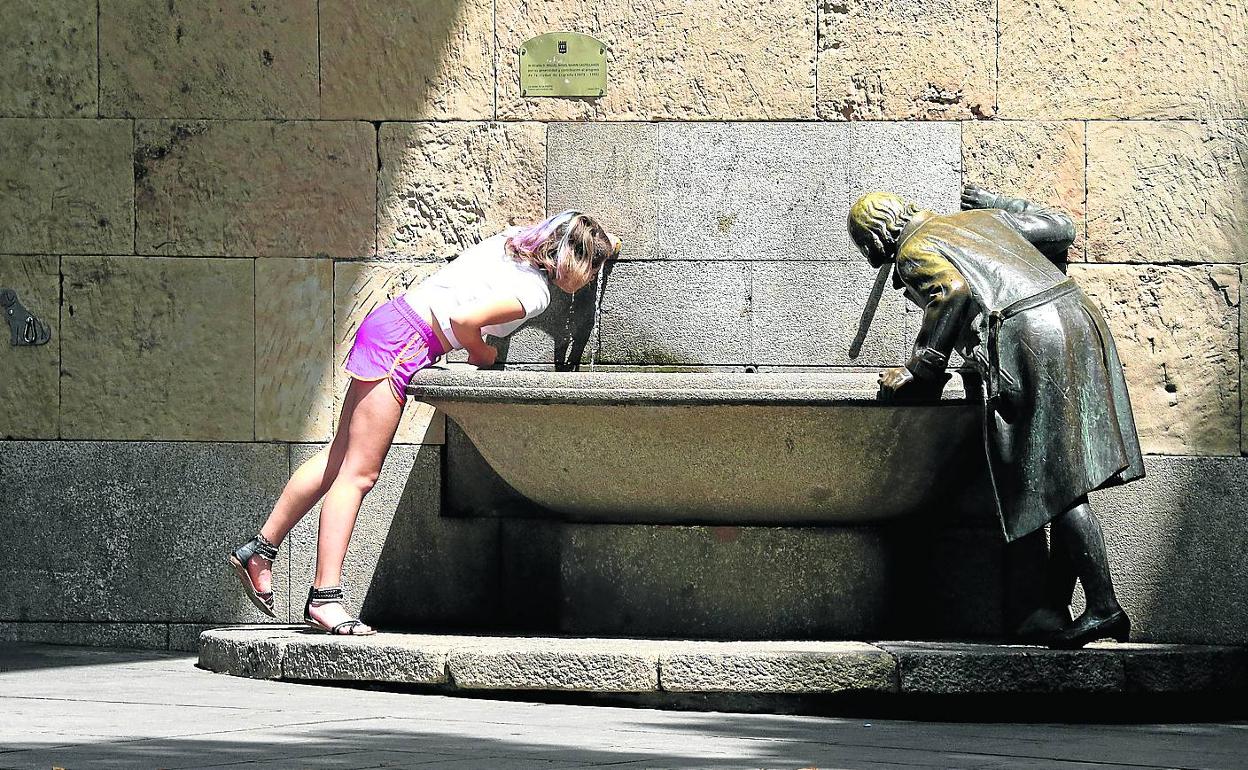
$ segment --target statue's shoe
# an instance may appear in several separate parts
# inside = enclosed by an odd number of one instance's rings
[[[1091,642],[1101,639],[1110,638],[1120,642],[1127,642],[1130,632],[1130,620],[1121,608],[1107,616],[1097,617],[1086,612],[1071,625],[1062,630],[1050,639],[1048,643],[1052,649],[1079,649]]]

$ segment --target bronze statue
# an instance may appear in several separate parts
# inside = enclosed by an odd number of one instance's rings
[[[1001,524],[1007,541],[1013,541],[1051,524],[1050,576],[1046,591],[1052,607],[1038,609],[1019,632],[1060,648],[1078,648],[1101,637],[1126,641],[1131,623],[1115,597],[1100,524],[1088,504],[1089,491],[1143,477],[1144,468],[1122,368],[1110,332],[1099,310],[1052,261],[1071,245],[1076,230],[1068,214],[969,186],[962,193],[962,211],[946,216],[923,210],[893,194],[875,192],[862,197],[853,205],[847,222],[852,239],[874,267],[893,263],[893,284],[924,311],[921,327],[908,364],[881,373],[881,397],[903,398],[942,387],[951,352],[956,350],[982,375],[985,385],[986,451]],[[1087,610],[1072,623],[1069,609],[1076,576],[1083,583]]]

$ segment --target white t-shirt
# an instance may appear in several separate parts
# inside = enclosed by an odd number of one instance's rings
[[[509,299],[518,299],[525,312],[524,317],[510,322],[482,327],[482,333],[498,337],[506,337],[530,319],[544,311],[550,303],[550,290],[545,273],[529,264],[515,260],[507,252],[505,244],[507,236],[499,233],[462,252],[457,258],[410,290],[406,296],[410,304],[417,308],[422,304],[428,307],[436,317],[448,342],[457,350],[463,347],[452,331],[450,319],[460,308]]]

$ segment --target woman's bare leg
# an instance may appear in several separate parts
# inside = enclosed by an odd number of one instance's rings
[[[260,530],[260,534],[270,542],[278,546],[293,528],[325,494],[336,477],[346,449],[346,433],[342,427],[353,412],[358,395],[357,391],[349,390],[343,404],[339,426],[330,444],[324,447],[301,465],[289,479],[270,515]],[[260,591],[271,591],[271,563],[263,559],[253,559],[245,566]]]
[[[335,441],[346,439],[337,472],[323,498],[318,535],[316,572],[313,585],[321,588],[341,585],[343,564],[351,534],[363,499],[376,483],[402,414],[402,405],[393,397],[389,380],[370,382],[353,380],[344,406],[343,415]],[[331,627],[351,618],[341,604],[333,603],[312,609],[313,616],[323,624]]]

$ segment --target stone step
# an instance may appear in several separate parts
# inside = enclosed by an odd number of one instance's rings
[[[1186,645],[1096,643],[1080,651],[1056,651],[1039,647],[947,642],[754,641],[737,642],[603,638],[521,637],[384,633],[369,637],[335,637],[281,625],[207,630],[200,637],[199,666],[212,671],[246,677],[300,681],[361,682],[428,686],[451,691],[538,691],[615,694],[827,695],[845,693],[946,695],[953,694],[1016,695],[1066,693],[1131,693],[1152,694],[1222,692],[1248,689],[1248,648]]]

